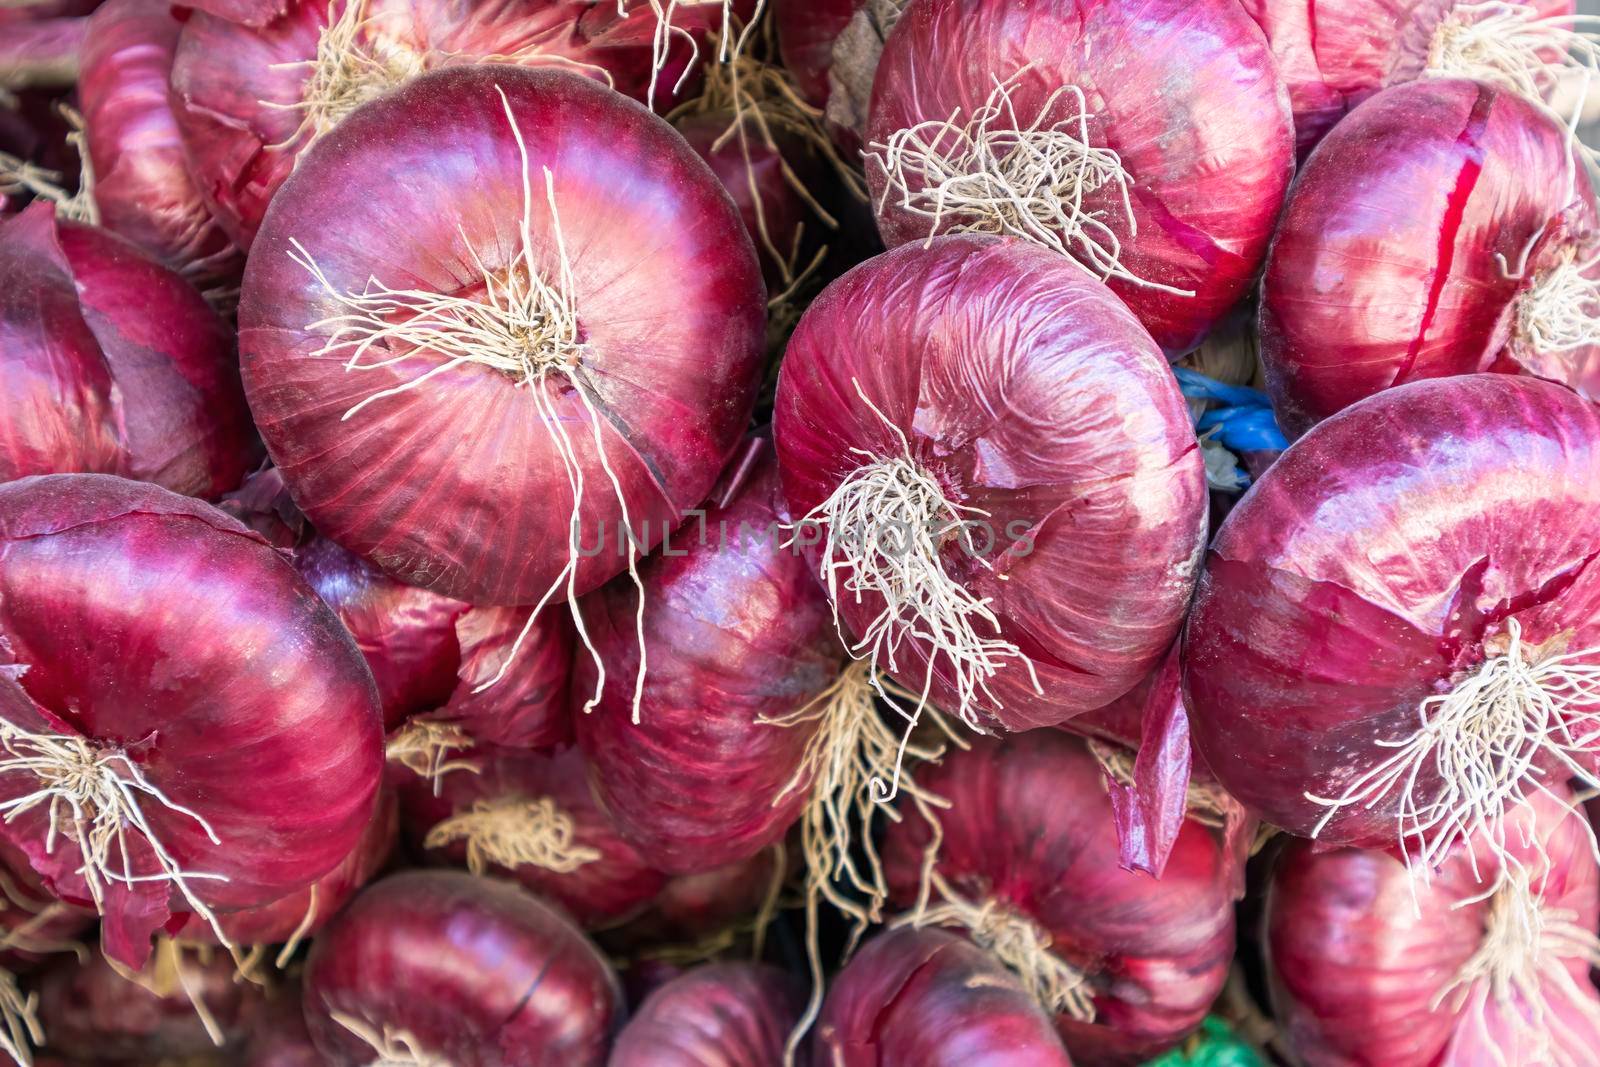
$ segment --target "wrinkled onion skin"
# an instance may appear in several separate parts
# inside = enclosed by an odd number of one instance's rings
[[[999,961],[969,941],[945,930],[907,928],[881,934],[865,945],[834,979],[819,1016],[813,1050],[813,1061],[835,1067],[1071,1067],[1072,1062],[1045,1013]]]
[[[51,473],[108,473],[151,482],[184,494],[214,497],[234,487],[259,460],[260,449],[241,388],[229,328],[189,284],[121,239],[101,229],[56,220],[50,205],[40,203],[0,226],[0,481]]]
[[[313,948],[305,978],[306,1020],[314,1041],[334,1067],[370,1064],[374,1052],[329,1017],[335,1011],[410,1032],[425,1049],[459,1067],[600,1067],[621,1014],[621,988],[607,961],[569,920],[516,885],[457,872],[412,872],[391,877],[367,889],[324,933]]]
[[[561,907],[586,929],[602,928],[631,918],[659,893],[668,880],[649,866],[597,804],[589,786],[587,765],[576,747],[549,755],[480,746],[470,754],[480,773],[460,771],[443,776],[435,796],[434,783],[411,774],[400,788],[404,813],[404,829],[415,853],[434,862],[466,867],[467,844],[461,839],[424,851],[423,844],[429,830],[449,817],[469,811],[476,801],[509,798],[553,800],[558,811],[574,821],[573,845],[596,850],[601,856],[565,873],[525,864],[512,870],[491,864],[490,873],[513,880]]]
[[[1120,261],[1137,277],[1195,293],[1187,297],[1114,280],[1111,287],[1173,358],[1198,346],[1208,330],[1238,302],[1257,275],[1295,163],[1288,102],[1262,33],[1232,0],[1124,0],[1088,5],[1059,0],[917,0],[887,40],[873,86],[867,142],[885,144],[895,131],[926,121],[944,121],[959,107],[963,120],[987,100],[996,84],[1032,64],[1011,95],[1020,122],[1030,123],[1060,86],[1076,85],[1088,99],[1090,144],[1116,151],[1127,174],[1137,236],[1128,233],[1121,196],[1111,184],[1084,197],[1084,212],[1103,211],[1122,242]],[[899,207],[898,193],[878,213],[880,231],[889,246],[926,239],[932,223]],[[882,165],[869,160],[866,173],[876,202],[883,197],[887,179]],[[1056,120],[1076,119],[1075,104],[1051,111]]]
[[[557,448],[529,387],[481,365],[465,365],[340,421],[345,411],[374,393],[438,368],[437,356],[417,355],[385,370],[349,373],[344,351],[315,356],[327,336],[307,328],[339,307],[290,256],[290,238],[300,238],[339,291],[360,290],[370,277],[449,294],[482,280],[473,252],[494,272],[513,258],[523,209],[522,164],[497,88],[505,90],[526,142],[535,192],[530,226],[536,256],[547,273],[558,271],[540,169],[550,167],[584,346],[580,364],[601,415],[600,433],[632,527],[649,547],[705,494],[745,427],[754,402],[765,328],[763,289],[753,249],[728,195],[680,137],[638,105],[572,74],[486,66],[435,72],[357,112],[307,155],[275,201],[250,260],[239,311],[246,389],[263,436],[296,501],[320,531],[405,582],[478,604],[528,604],[543,597],[567,562],[560,548],[529,552],[527,546],[567,546],[573,495]],[[622,570],[621,506],[595,451],[592,424],[574,392],[547,379],[540,384],[566,424],[586,480],[576,587],[580,595]]]
[[[830,89],[829,71],[833,63],[835,42],[863,4],[863,0],[770,0],[783,63],[808,101],[819,108],[827,104]]]
[[[1596,224],[1596,203],[1559,125],[1514,94],[1462,79],[1429,79],[1393,87],[1367,101],[1322,142],[1297,181],[1267,263],[1260,322],[1263,361],[1279,421],[1294,434],[1363,397],[1412,380],[1478,372],[1522,370],[1516,349],[1507,350],[1515,318],[1515,300],[1529,288],[1531,278],[1510,278],[1526,247],[1549,228],[1584,230]],[[1590,347],[1564,354],[1539,372],[1593,393],[1600,390],[1600,348]],[[1581,193],[1574,195],[1567,169],[1580,176]]]
[[[585,623],[608,674],[599,705],[586,715],[577,705],[595,691],[594,659],[580,653],[574,662],[573,725],[592,767],[597,791],[621,830],[653,865],[676,875],[705,871],[750,856],[782,837],[809,798],[808,781],[784,791],[795,777],[816,723],[782,727],[759,721],[802,709],[837,677],[842,659],[825,594],[801,553],[787,546],[776,468],[770,445],[757,441],[763,456],[726,506],[708,505],[703,528],[692,518],[642,570],[648,671],[639,723],[633,722],[633,691],[639,660],[636,620],[639,596],[629,580],[620,578],[583,601]]]
[[[1355,778],[1392,752],[1375,744],[1412,734],[1422,698],[1447,691],[1486,659],[1485,642],[1502,640],[1513,618],[1532,648],[1563,634],[1574,652],[1600,643],[1600,411],[1563,387],[1521,376],[1474,375],[1412,383],[1367,398],[1314,428],[1279,459],[1230,514],[1212,546],[1185,633],[1184,683],[1195,741],[1207,764],[1230,793],[1268,822],[1307,837],[1327,810],[1303,796],[1339,797]],[[1393,844],[1398,819],[1394,792],[1374,806],[1340,810],[1317,836],[1325,843],[1377,847]],[[1430,765],[1417,780],[1419,798],[1440,788]]]
[[[202,814],[222,843],[214,845],[194,818],[147,800],[141,807],[156,836],[182,869],[226,876],[190,882],[199,898],[222,910],[261,905],[292,893],[331,870],[352,851],[372,815],[382,764],[381,722],[371,676],[338,620],[262,540],[212,507],[152,486],[99,475],[57,475],[0,484],[0,645],[10,662],[28,667],[21,680],[44,722],[17,722],[27,728],[80,733],[103,745],[120,745],[171,802]],[[170,886],[153,880],[111,893],[103,934],[109,951],[134,967],[142,964],[151,929],[165,921]],[[46,852],[47,815],[36,808],[3,824],[9,840],[25,850],[55,892],[74,903],[89,903],[75,847],[57,840],[53,854]],[[143,875],[157,869],[141,838],[133,836],[132,870]],[[38,786],[32,775],[13,774],[0,784],[6,796],[20,796]]]
[[[1036,694],[1025,670],[1011,661],[990,681],[999,706],[980,709],[1011,730],[1051,725],[1107,704],[1152,671],[1182,622],[1200,559],[1207,520],[1203,465],[1182,399],[1150,337],[1108,290],[1054,253],[1013,240],[960,235],[901,247],[845,274],[812,303],[791,340],[780,376],[774,423],[785,498],[797,520],[822,503],[864,461],[852,448],[887,457],[904,454],[899,438],[859,397],[852,382],[909,438],[914,458],[944,484],[951,503],[988,511],[994,549],[980,562],[955,545],[944,552],[945,568],[977,597],[990,598],[1004,637],[1031,659],[1044,692]],[[859,635],[882,608],[881,598],[864,592],[860,600],[842,594],[836,607],[849,632]],[[907,640],[895,678],[920,693],[926,669],[924,646]],[[948,709],[961,705],[941,657],[931,701]]]
[[[1233,879],[1235,871],[1209,831],[1191,820],[1182,825],[1161,880],[1123,869],[1103,771],[1079,740],[1048,731],[998,742],[985,739],[917,771],[919,785],[951,803],[939,816],[943,831],[936,868],[966,900],[992,902],[1028,918],[1050,935],[1054,950],[1085,974],[1095,992],[1095,1021],[1087,1025],[1060,1014],[1055,1022],[1075,1060],[1108,1066],[1140,1063],[1171,1047],[1199,1025],[1225,982],[1234,951]],[[882,850],[893,898],[902,908],[914,906],[931,827],[918,815],[888,827]]]
[[[710,964],[691,971],[654,990],[619,1034],[607,1067],[770,1067],[783,1062],[785,1044],[804,1007],[805,998],[793,977],[771,966],[738,962]],[[803,1054],[796,1067],[806,1067]]]

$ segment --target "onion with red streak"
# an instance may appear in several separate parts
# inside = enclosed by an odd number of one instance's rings
[[[650,993],[618,1036],[607,1067],[770,1067],[783,1062],[785,1039],[800,1016],[805,998],[792,977],[772,967],[743,963],[721,963],[702,966],[676,978]],[[806,1067],[802,1057],[796,1067]]]
[[[332,1067],[354,1067],[385,1059],[441,1060],[457,1067],[600,1067],[621,1018],[621,987],[606,960],[565,917],[516,885],[457,872],[434,871],[399,874],[369,887],[316,941],[305,978],[306,1019],[313,1038]]]

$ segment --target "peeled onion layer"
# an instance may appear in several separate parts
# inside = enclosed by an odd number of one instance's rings
[[[1600,410],[1559,385],[1508,375],[1471,375],[1411,383],[1367,398],[1317,426],[1286,451],[1230,514],[1212,545],[1184,637],[1185,687],[1194,736],[1206,763],[1232,794],[1268,822],[1326,844],[1384,848],[1404,842],[1412,858],[1430,864],[1474,817],[1496,825],[1506,804],[1574,774],[1593,775],[1596,753],[1571,739],[1592,736],[1594,706],[1550,676],[1555,656],[1591,651],[1564,666],[1592,676],[1600,633],[1600,454]],[[1459,704],[1487,661],[1505,663],[1513,635],[1519,635],[1523,669],[1545,681],[1537,693],[1514,687],[1511,701]],[[1505,745],[1506,763],[1482,767],[1459,728],[1444,729],[1436,718],[1481,706],[1483,745]],[[1437,740],[1417,749],[1424,723],[1438,731]]]
[[[972,943],[952,933],[931,929],[903,929],[883,933],[866,944],[836,977],[824,1003],[813,1046],[813,1061],[835,1067],[962,1067],[980,1062],[985,1067],[1070,1067],[1073,1063],[1044,1011],[999,961]]]
[[[57,220],[50,204],[38,203],[0,225],[0,481],[40,474],[85,472],[122,475],[191,495],[216,496],[234,487],[259,460],[260,450],[239,380],[230,329],[189,284],[118,237],[95,227]]]
[[[772,1067],[783,1062],[786,1038],[801,1013],[805,998],[790,975],[770,966],[745,963],[713,963],[694,969],[653,991],[619,1034],[607,1067]]]
[[[314,1042],[334,1067],[354,1067],[385,1058],[398,1059],[406,1048],[460,1067],[600,1067],[622,1015],[621,990],[611,966],[566,917],[514,884],[459,872],[413,871],[386,878],[361,894],[316,942],[305,976],[305,1012]],[[390,1055],[352,1030],[351,1026],[383,1041]]]
[[[1058,255],[1019,241],[972,235],[901,246],[836,280],[807,311],[790,343],[780,376],[774,423],[784,494],[824,583],[837,580],[832,603],[857,649],[913,693],[922,693],[931,673],[930,703],[960,717],[1013,730],[1056,724],[1114,700],[1152,670],[1174,637],[1186,608],[1206,532],[1204,467],[1179,389],[1149,336],[1111,292]],[[965,634],[967,652],[930,651],[927,589],[988,601],[993,623],[973,606],[941,617]],[[902,459],[921,472],[923,491],[903,514],[871,489],[870,476],[905,470]],[[901,528],[939,533],[936,549],[888,554],[873,548]],[[883,642],[904,634],[891,659]],[[968,536],[953,532],[955,521],[972,522]],[[915,577],[893,578],[903,563]]]
[[[293,893],[330,870],[348,855],[371,818],[382,766],[381,725],[371,676],[338,620],[264,541],[210,506],[151,486],[99,475],[59,475],[0,484],[0,645],[10,669],[0,673],[0,794],[11,807],[0,832],[25,853],[53,893],[74,904],[98,903],[106,953],[134,969],[150,954],[150,934],[183,911],[216,912],[259,906]],[[59,807],[50,844],[52,797],[85,805],[84,826],[69,825]],[[88,761],[95,769],[48,785],[49,768]],[[84,856],[85,834],[91,845],[120,824],[121,831]]]
[[[1515,93],[1470,81],[1432,78],[1386,89],[1360,106],[1319,144],[1298,179],[1267,262],[1260,321],[1262,356],[1279,421],[1292,434],[1382,389],[1426,378],[1491,371],[1530,374],[1568,384],[1589,396],[1600,390],[1600,329],[1569,320],[1593,318],[1592,292],[1600,285],[1600,270],[1588,261],[1597,218],[1595,198],[1568,131]],[[1584,290],[1563,300],[1561,336],[1550,336],[1559,316],[1549,309],[1527,319],[1561,265]]]
[[[891,246],[961,230],[1019,235],[1067,253],[1108,284],[1174,358],[1196,346],[1255,281],[1295,163],[1287,98],[1261,31],[1236,4],[1223,0],[1120,0],[1088,6],[1059,0],[921,0],[907,10],[886,42],[872,90],[867,171],[885,241]]]
[[[259,428],[296,501],[321,532],[407,583],[478,604],[533,604],[546,596],[585,592],[621,571],[703,498],[744,429],[753,403],[764,331],[762,288],[753,250],[726,192],[682,139],[636,104],[571,74],[488,66],[436,72],[359,111],[309,153],[274,202],[247,270],[240,312],[244,377]],[[371,280],[420,294],[401,305],[416,309],[431,295],[460,299],[428,323],[458,338],[463,304],[481,306],[486,271],[500,292],[507,271],[524,288],[525,264],[562,293],[578,332],[556,364],[537,363],[549,350],[536,347],[533,383],[478,363],[449,364],[463,351],[437,336],[425,351],[398,337],[367,353],[364,370],[346,370],[352,352],[323,320],[343,314]],[[329,284],[325,286],[294,256],[296,240]],[[577,504],[568,460],[582,471],[585,490]],[[501,359],[524,351],[502,338]],[[529,553],[528,545],[568,547]]]
[[[415,852],[433,862],[465,867],[474,873],[509,878],[559,906],[584,928],[604,928],[637,915],[668,881],[633,847],[591,793],[588,764],[576,748],[545,754],[478,746],[468,760],[477,770],[448,774],[437,784],[413,777],[400,788],[405,832]]]
[[[985,739],[918,771],[919,784],[951,804],[939,817],[941,827],[931,911],[910,918],[956,926],[982,911],[984,919],[969,931],[980,944],[989,944],[1047,1002],[1065,1045],[1077,1061],[1095,1064],[1137,1064],[1175,1045],[1199,1025],[1226,981],[1234,950],[1233,889],[1243,857],[1226,853],[1209,830],[1193,820],[1183,822],[1160,879],[1121,869],[1119,844],[1101,767],[1078,739],[1047,731],[997,742]],[[935,833],[925,819],[910,817],[888,829],[881,849],[894,901],[908,910],[917,903],[925,852]],[[1023,944],[1036,946],[1033,952],[1012,955]]]

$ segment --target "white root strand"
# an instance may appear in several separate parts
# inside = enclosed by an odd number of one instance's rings
[[[380,1028],[350,1014],[336,1011],[329,1014],[332,1020],[369,1046],[378,1056],[367,1067],[453,1067],[448,1061],[424,1050],[417,1039],[407,1031],[387,1026]]]
[[[440,848],[457,841],[465,841],[467,868],[475,875],[484,875],[492,865],[511,870],[527,865],[559,873],[570,873],[602,857],[598,850],[578,842],[574,818],[560,809],[552,798],[499,797],[475,800],[469,810],[444,819],[429,830],[424,841],[424,848]]]
[[[397,762],[418,776],[432,783],[434,795],[439,795],[443,778],[448,774],[460,771],[478,774],[481,768],[473,760],[451,758],[451,752],[467,752],[475,746],[473,740],[456,724],[433,720],[413,719],[392,734],[386,743],[385,760]]]

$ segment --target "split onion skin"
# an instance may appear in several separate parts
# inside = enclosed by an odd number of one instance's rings
[[[328,338],[308,325],[338,312],[338,305],[290,255],[290,238],[301,239],[339,292],[360,291],[371,277],[443,294],[474,293],[482,278],[474,251],[489,271],[503,270],[516,253],[523,210],[522,161],[498,90],[504,90],[526,143],[534,197],[530,226],[536,256],[552,271],[558,265],[540,169],[551,168],[583,345],[580,367],[601,414],[600,431],[632,525],[647,549],[707,492],[743,432],[754,402],[764,340],[764,296],[755,254],[728,194],[680,136],[642,107],[574,74],[487,66],[437,71],[361,109],[307,154],[275,200],[247,268],[240,308],[240,341],[246,389],[263,436],[295,499],[319,531],[409,584],[480,605],[535,603],[567,564],[563,550],[527,552],[526,545],[568,545],[572,494],[557,448],[529,388],[482,365],[468,364],[340,420],[349,407],[438,366],[440,357],[419,354],[383,371],[346,372],[344,352],[313,356]],[[580,595],[624,569],[620,505],[594,450],[590,419],[573,391],[548,379],[540,385],[569,427],[587,488],[581,506],[583,545],[576,576]]]
[[[1260,318],[1262,357],[1279,422],[1293,435],[1367,395],[1418,379],[1479,372],[1529,373],[1563,382],[1591,396],[1600,390],[1600,346],[1541,356],[1514,335],[1516,303],[1557,250],[1597,225],[1595,197],[1562,127],[1521,97],[1476,81],[1433,78],[1392,87],[1367,100],[1322,141],[1299,176],[1268,259]],[[1540,240],[1522,278],[1511,278],[1526,245]]]
[[[57,220],[50,204],[36,203],[0,226],[0,481],[52,473],[104,473],[153,482],[179,493],[212,497],[232,489],[259,462],[260,450],[239,380],[231,330],[188,283],[117,236],[96,227]]]
[[[883,933],[866,944],[835,978],[824,1001],[814,1040],[813,1062],[834,1067],[1069,1067],[1073,1062],[1059,1040],[1047,1015],[999,961],[963,937],[938,929],[904,929]]]
[[[954,236],[900,247],[849,272],[812,303],[791,340],[780,375],[773,423],[785,498],[797,520],[821,504],[864,460],[853,448],[886,458],[904,454],[899,438],[859,397],[854,384],[909,438],[913,457],[941,482],[950,503],[987,510],[995,544],[985,562],[973,559],[957,545],[944,550],[945,569],[972,593],[991,600],[1004,638],[1031,660],[1044,692],[1036,694],[1025,669],[1010,661],[989,681],[999,706],[978,709],[1009,731],[1054,725],[1109,703],[1154,669],[1182,623],[1199,563],[1207,522],[1203,464],[1182,397],[1152,339],[1110,291],[1055,253],[1012,239]],[[859,635],[883,607],[879,595],[840,595],[836,608],[848,632]],[[920,693],[926,669],[924,644],[906,641],[895,680]],[[961,705],[941,657],[930,699],[947,710]],[[807,555],[819,564],[822,547],[813,545]]]
[[[935,868],[961,897],[980,906],[990,902],[1029,920],[1050,936],[1052,950],[1084,974],[1094,995],[1095,1021],[1087,1024],[1060,1013],[1055,1020],[1062,1040],[1077,1062],[1109,1066],[1139,1064],[1172,1047],[1198,1027],[1226,981],[1235,948],[1233,901],[1237,867],[1208,829],[1191,820],[1183,822],[1160,880],[1119,866],[1120,849],[1102,769],[1080,741],[1055,731],[997,741],[983,739],[917,771],[919,786],[951,803],[939,816],[943,832]],[[881,850],[893,900],[905,909],[915,904],[931,828],[919,814],[888,827]]]
[[[566,917],[516,885],[457,872],[412,871],[390,877],[366,889],[317,940],[308,963],[305,981],[306,1017],[313,1039],[333,1067],[355,1067],[373,1062],[375,1052],[329,1017],[333,1011],[350,1015],[379,1028],[386,1025],[409,1033],[425,1050],[459,1067],[601,1067],[622,1011],[620,984],[607,961]]]
[[[805,996],[793,977],[771,966],[738,962],[709,964],[687,972],[651,992],[618,1036],[607,1067],[770,1067],[783,1062],[785,1044],[804,1007]],[[803,1054],[796,1067],[806,1066]]]
[[[203,815],[221,842],[214,845],[197,821],[145,797],[142,810],[160,842],[182,869],[226,876],[189,882],[193,893],[218,911],[259,906],[297,891],[339,864],[352,851],[372,816],[382,769],[381,723],[371,676],[342,626],[281,557],[256,536],[209,505],[152,486],[100,475],[57,475],[0,484],[0,645],[11,663],[26,667],[19,685],[5,678],[4,717],[24,730],[82,736],[102,746],[121,746],[169,800]],[[108,886],[102,936],[109,954],[135,968],[147,958],[150,933],[187,906],[166,882]],[[59,839],[47,853],[48,813],[38,807],[3,824],[9,841],[24,850],[54,892],[73,903],[89,904],[77,846]],[[134,873],[153,874],[157,866],[142,838],[130,835]],[[39,787],[33,775],[10,774],[1,785],[7,797],[24,795]]]
[[[1600,410],[1566,389],[1537,379],[1503,375],[1470,375],[1403,385],[1359,402],[1313,429],[1285,452],[1235,508],[1213,542],[1185,634],[1184,683],[1195,741],[1208,766],[1233,795],[1267,821],[1300,836],[1310,836],[1327,809],[1303,796],[1339,797],[1360,774],[1393,752],[1375,743],[1412,734],[1422,698],[1448,691],[1481,664],[1515,619],[1530,649],[1560,636],[1571,652],[1600,644],[1600,434]],[[1395,843],[1398,801],[1393,791],[1373,806],[1342,808],[1318,835],[1326,843],[1382,848]],[[1416,794],[1424,798],[1440,787],[1429,764],[1418,779]]]
[[[642,569],[648,671],[639,722],[633,722],[633,694],[639,659],[636,619],[638,592],[621,578],[583,601],[585,623],[608,675],[600,704],[586,715],[579,706],[595,689],[593,659],[580,653],[574,662],[573,725],[591,765],[598,794],[620,829],[652,864],[672,874],[694,874],[745,858],[781,839],[809,798],[808,781],[784,793],[799,768],[816,723],[784,727],[758,721],[799,711],[837,678],[843,660],[827,600],[802,552],[782,546],[789,535],[770,443],[751,440],[751,468],[735,464],[700,520],[692,517]]]
[[[1255,282],[1294,167],[1293,135],[1287,97],[1260,29],[1231,0],[1123,0],[1086,6],[1061,0],[920,0],[909,7],[887,40],[873,86],[867,141],[883,144],[897,131],[925,121],[945,121],[959,107],[962,123],[991,96],[996,84],[1021,73],[1011,97],[1020,122],[1030,123],[1056,89],[1075,84],[1088,99],[1090,144],[1116,151],[1126,172],[1137,234],[1128,231],[1120,195],[1110,184],[1084,196],[1084,212],[1104,211],[1122,242],[1120,261],[1136,276],[1195,294],[1185,297],[1113,279],[1111,286],[1173,359],[1194,348]],[[869,158],[867,172],[885,242],[891,246],[927,239],[932,222],[898,206],[898,194],[883,201],[887,178],[882,165]],[[1051,115],[1075,120],[1076,106],[1060,106]]]

